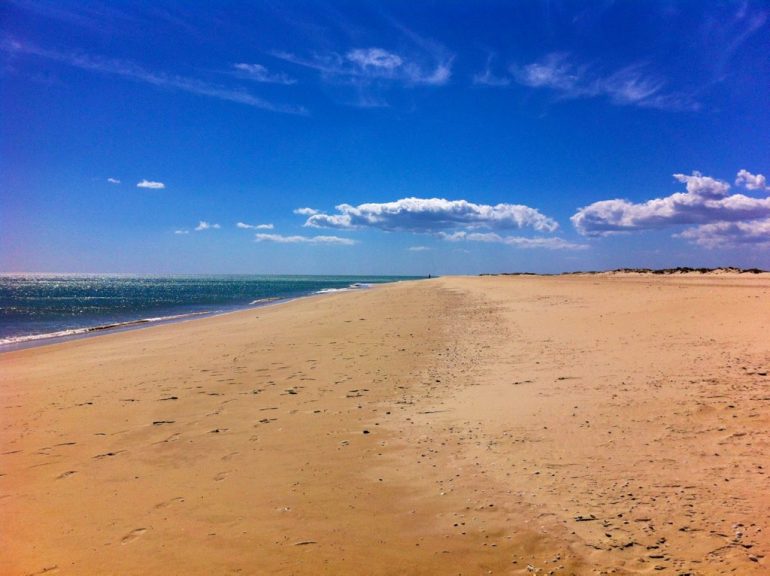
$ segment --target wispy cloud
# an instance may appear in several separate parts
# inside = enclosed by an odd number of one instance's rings
[[[696,110],[700,106],[687,94],[666,91],[666,81],[661,77],[648,71],[648,67],[642,64],[630,65],[611,72],[605,72],[587,64],[575,63],[567,53],[552,53],[539,60],[522,66],[514,65],[509,68],[512,78],[519,84],[533,88],[550,90],[563,99],[571,99],[605,97],[614,105],[625,105],[666,110]]]
[[[264,230],[270,230],[274,229],[274,225],[272,223],[260,224],[255,225],[239,222],[235,226],[240,229]]]
[[[348,52],[346,56],[347,60],[354,64],[361,70],[368,70],[380,72],[385,71],[389,73],[403,66],[404,60],[396,54],[392,53],[380,48],[366,48],[368,49],[357,48]]]
[[[677,235],[703,246],[713,247],[729,244],[731,236],[736,243],[759,243],[758,239],[768,230],[763,222],[770,217],[770,196],[757,198],[738,193],[729,195],[730,185],[724,181],[693,172],[693,175],[675,174],[673,178],[686,185],[686,192],[680,192],[641,203],[634,203],[621,199],[599,201],[578,210],[570,219],[578,232],[588,236],[600,236],[620,232],[655,229],[690,224],[700,224]],[[735,182],[751,190],[766,190],[764,176],[741,170]]]
[[[423,83],[434,85],[443,85],[449,82],[452,74],[452,67],[454,60],[454,55],[444,46],[438,42],[427,37],[421,35],[401,22],[391,18],[390,22],[415,49],[420,54],[419,58],[416,57],[413,59],[428,62],[433,62],[428,67],[433,72],[423,77],[428,81]]]
[[[732,59],[741,47],[745,43],[766,24],[769,14],[767,10],[744,1],[737,4],[737,9],[730,17],[722,13],[719,17],[709,18],[698,41],[700,46],[711,47],[715,50],[713,59],[714,81],[719,83],[729,76],[728,70]],[[726,8],[730,9],[731,5],[727,3]]]
[[[511,236],[502,236],[496,233],[474,233],[458,232],[453,234],[442,234],[441,236],[446,240],[454,242],[464,241],[505,244],[505,245],[528,249],[535,249],[539,248],[553,250],[582,250],[590,247],[586,244],[581,244],[570,242],[558,237],[533,237]]]
[[[500,87],[509,86],[512,82],[510,77],[495,75],[488,66],[483,72],[475,74],[472,80],[474,85],[478,85],[496,87]]]
[[[121,180],[115,178],[109,177],[111,178],[107,178],[107,182],[113,184],[121,184]]]
[[[495,54],[490,54],[487,59],[485,69],[481,72],[474,75],[472,79],[474,85],[478,85],[496,87],[508,86],[513,82],[509,76],[497,76],[492,70],[492,65],[495,58]]]
[[[243,78],[263,83],[269,83],[285,85],[297,84],[297,80],[282,72],[272,73],[264,66],[260,64],[237,63],[232,66],[237,76]]]
[[[216,223],[210,223],[206,221],[199,221],[198,225],[193,229],[196,231],[202,231],[214,229],[219,229],[221,228],[220,224]]]
[[[185,235],[189,234],[189,230],[185,229],[178,229],[174,231],[174,234],[179,235]]]
[[[286,244],[299,244],[297,243],[312,244],[341,245],[353,245],[357,243],[356,240],[334,236],[304,236],[296,235],[288,236],[277,234],[258,233],[254,235],[257,242],[270,242]]]
[[[109,59],[80,53],[44,49],[33,44],[12,40],[4,40],[0,45],[0,49],[8,53],[29,55],[61,63],[73,67],[98,73],[112,75],[159,87],[178,90],[221,100],[233,102],[269,111],[296,114],[306,114],[306,109],[299,107],[272,103],[241,89],[220,86],[196,79],[147,70],[130,61]]]
[[[278,51],[272,53],[273,56],[284,61],[319,72],[323,80],[360,86],[369,86],[375,84],[391,84],[440,86],[448,83],[451,77],[453,57],[433,54],[409,55],[392,51],[379,47],[357,47],[342,53],[335,52],[315,53],[310,56],[304,57],[291,53]]]
[[[408,251],[415,252],[420,252],[427,251],[431,250],[431,248],[426,246],[412,246],[407,248]]]
[[[139,188],[153,189],[157,190],[160,189],[165,189],[166,185],[162,182],[156,181],[151,181],[144,179],[139,182],[135,185]]]
[[[102,4],[95,4],[90,6],[82,2],[71,8],[62,5],[65,3],[47,0],[5,0],[10,4],[34,14],[60,21],[67,24],[86,28],[93,32],[105,33],[105,21],[118,21],[122,24],[135,25],[137,21],[126,13],[115,8]]]
[[[449,200],[438,198],[406,198],[386,203],[368,203],[355,206],[344,204],[336,206],[337,214],[313,213],[307,219],[304,226],[348,229],[369,227],[387,231],[407,231],[425,233],[461,228],[488,228],[497,229],[530,228],[540,231],[555,231],[558,227],[557,222],[533,208],[524,205],[498,204],[493,206],[473,203],[465,200]]]

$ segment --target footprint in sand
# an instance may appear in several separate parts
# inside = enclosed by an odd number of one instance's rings
[[[155,509],[162,509],[172,505],[171,504],[184,502],[184,498],[182,497],[176,497],[169,500],[164,501],[159,503],[154,506]]]
[[[173,442],[177,440],[178,440],[181,435],[182,434],[178,432],[173,434],[163,440],[158,441],[153,443],[155,446],[155,444],[159,444]]]
[[[102,459],[110,457],[116,456],[124,452],[126,452],[126,450],[120,450],[113,452],[109,452],[97,455],[92,458],[97,459]]]
[[[226,462],[232,460],[235,456],[239,454],[239,452],[235,451],[237,452],[233,452],[222,457],[221,460]]]
[[[57,479],[62,479],[77,473],[77,471],[73,470],[68,470],[70,471],[66,471],[61,474],[57,476]]]
[[[55,565],[51,566],[45,567],[38,571],[33,573],[29,573],[29,576],[39,576],[45,574],[47,574],[58,573],[59,571],[58,565]]]
[[[138,528],[133,530],[121,539],[121,544],[127,544],[134,541],[144,533],[146,532],[147,528]]]
[[[225,479],[229,474],[230,472],[228,471],[224,471],[226,472],[221,472],[214,476],[214,480],[217,481],[221,481]]]

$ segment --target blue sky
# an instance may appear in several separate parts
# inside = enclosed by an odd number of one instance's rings
[[[733,2],[115,2],[9,0],[0,7],[0,271],[188,273],[334,273],[431,274],[723,265],[770,267],[770,133],[770,7],[767,3]]]

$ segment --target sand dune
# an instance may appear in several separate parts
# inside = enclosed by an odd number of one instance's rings
[[[448,278],[390,285],[364,291],[321,296],[223,316],[2,354],[0,401],[0,574],[35,574],[767,574],[770,570],[770,284],[769,275],[649,276],[618,274],[593,276]]]

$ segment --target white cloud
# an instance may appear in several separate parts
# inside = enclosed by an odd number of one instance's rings
[[[356,64],[364,69],[368,68],[372,68],[384,70],[393,70],[403,65],[404,63],[403,59],[395,53],[392,53],[380,48],[359,49],[350,50],[346,55],[347,60]]]
[[[683,238],[701,246],[708,248],[733,247],[743,245],[753,245],[765,248],[770,248],[770,218],[746,222],[720,222],[702,225],[684,231],[676,236]]]
[[[730,187],[726,182],[703,176],[697,172],[690,176],[678,174],[673,175],[677,180],[686,184],[686,193],[678,192],[666,197],[653,199],[643,203],[633,203],[626,200],[618,199],[599,201],[580,209],[570,219],[580,234],[591,236],[599,236],[614,232],[653,229],[684,224],[706,224],[716,222],[734,222],[755,220],[770,216],[770,197],[762,198],[749,197],[742,194],[727,195]]]
[[[537,88],[544,87],[554,89],[576,95],[581,94],[588,87],[582,87],[585,70],[573,66],[569,62],[566,54],[558,53],[552,53],[539,61],[531,63],[522,67],[512,66],[511,72],[516,80],[524,85]]]
[[[296,65],[319,71],[323,80],[364,85],[376,82],[388,81],[416,85],[444,85],[451,79],[452,58],[435,49],[428,53],[417,53],[410,56],[396,53],[379,47],[353,48],[344,54],[333,52],[315,54],[307,59],[288,52],[272,52],[274,57]]]
[[[274,225],[272,223],[264,224],[253,225],[241,222],[237,222],[236,226],[241,229],[265,230],[270,230],[274,229]]]
[[[727,182],[702,175],[695,171],[692,175],[675,174],[674,178],[686,185],[686,192],[678,192],[662,198],[656,198],[643,203],[635,203],[619,199],[599,201],[578,210],[571,220],[577,231],[586,236],[601,236],[618,232],[653,229],[690,224],[697,225],[674,236],[708,248],[744,245],[770,245],[770,196],[759,198],[729,192],[730,186]],[[751,190],[767,190],[764,177],[740,170],[735,182]]]
[[[612,103],[618,105],[632,105],[640,107],[668,110],[695,110],[699,105],[686,95],[665,91],[666,83],[664,79],[647,71],[646,67],[638,64],[628,66],[610,73],[606,73],[584,64],[575,64],[566,53],[552,53],[539,60],[523,66],[511,66],[510,71],[514,79],[520,84],[534,88],[550,89],[566,99],[605,97]]]
[[[259,64],[237,63],[232,66],[236,71],[238,76],[259,82],[287,85],[295,84],[297,80],[282,72],[272,73],[264,66]]]
[[[272,56],[289,63],[315,71],[321,82],[332,87],[327,93],[340,103],[361,108],[381,108],[389,106],[389,97],[400,88],[415,88],[421,86],[444,86],[451,80],[454,55],[437,43],[422,37],[396,22],[392,22],[398,30],[398,50],[375,45],[353,45],[341,50],[325,50],[304,55],[283,51],[271,52]]]
[[[111,178],[107,178],[107,182],[113,184],[121,184],[121,181],[118,179],[110,177]]]
[[[319,210],[307,207],[302,207],[294,210],[293,213],[295,214],[309,216],[314,215],[319,213]]]
[[[447,84],[451,78],[452,70],[452,66],[453,58],[448,59],[439,63],[431,73],[425,74],[416,66],[411,68],[407,67],[407,71],[409,79],[412,83],[436,86],[441,86]]]
[[[307,114],[306,110],[301,107],[277,104],[267,101],[239,88],[232,88],[209,83],[201,80],[147,70],[130,61],[114,60],[95,56],[44,49],[29,43],[24,43],[14,40],[6,40],[0,43],[0,50],[15,54],[26,54],[61,63],[72,67],[99,73],[112,75],[154,86],[182,91],[221,100],[233,102],[269,111],[296,114]]]
[[[770,189],[767,185],[765,176],[761,174],[753,174],[742,168],[738,173],[735,182],[736,185],[741,185],[750,190],[766,190]]]
[[[165,189],[165,185],[163,182],[153,181],[149,181],[144,179],[137,183],[137,187],[141,188],[152,189]]]
[[[686,185],[687,192],[693,199],[712,200],[723,198],[728,192],[730,187],[728,183],[706,176],[702,176],[700,172],[694,171],[692,175],[687,175],[679,173],[672,175],[676,180]]]
[[[358,242],[355,240],[333,236],[315,236],[311,237],[295,235],[291,236],[286,236],[278,234],[273,234],[259,233],[254,235],[257,242],[271,242],[289,244],[303,243],[310,244],[345,245],[353,245]]]
[[[322,227],[346,229],[368,227],[389,231],[406,231],[427,233],[459,228],[480,228],[507,229],[528,227],[540,231],[555,231],[558,227],[557,222],[534,209],[524,205],[498,204],[493,206],[473,203],[463,200],[449,200],[438,198],[405,198],[393,202],[381,203],[367,203],[356,206],[345,204],[336,206],[337,214],[314,213],[309,216],[304,225],[310,227]]]
[[[409,251],[414,252],[416,252],[428,251],[432,249],[431,248],[426,246],[412,246],[406,249]]]
[[[216,223],[212,224],[206,221],[199,221],[198,225],[193,229],[196,231],[203,231],[213,229],[219,229],[222,227]]]
[[[174,234],[179,235],[184,235],[189,234],[189,230],[183,229],[179,229],[174,231]]]
[[[490,243],[498,243],[516,247],[532,249],[539,248],[554,250],[581,250],[590,247],[586,244],[581,244],[573,243],[558,237],[536,237],[504,236],[494,233],[474,233],[458,232],[453,234],[442,234],[441,237],[446,240],[454,242],[461,241],[468,241]]]
[[[483,72],[475,74],[472,79],[473,84],[495,87],[509,86],[512,82],[509,77],[495,75],[488,65]]]

